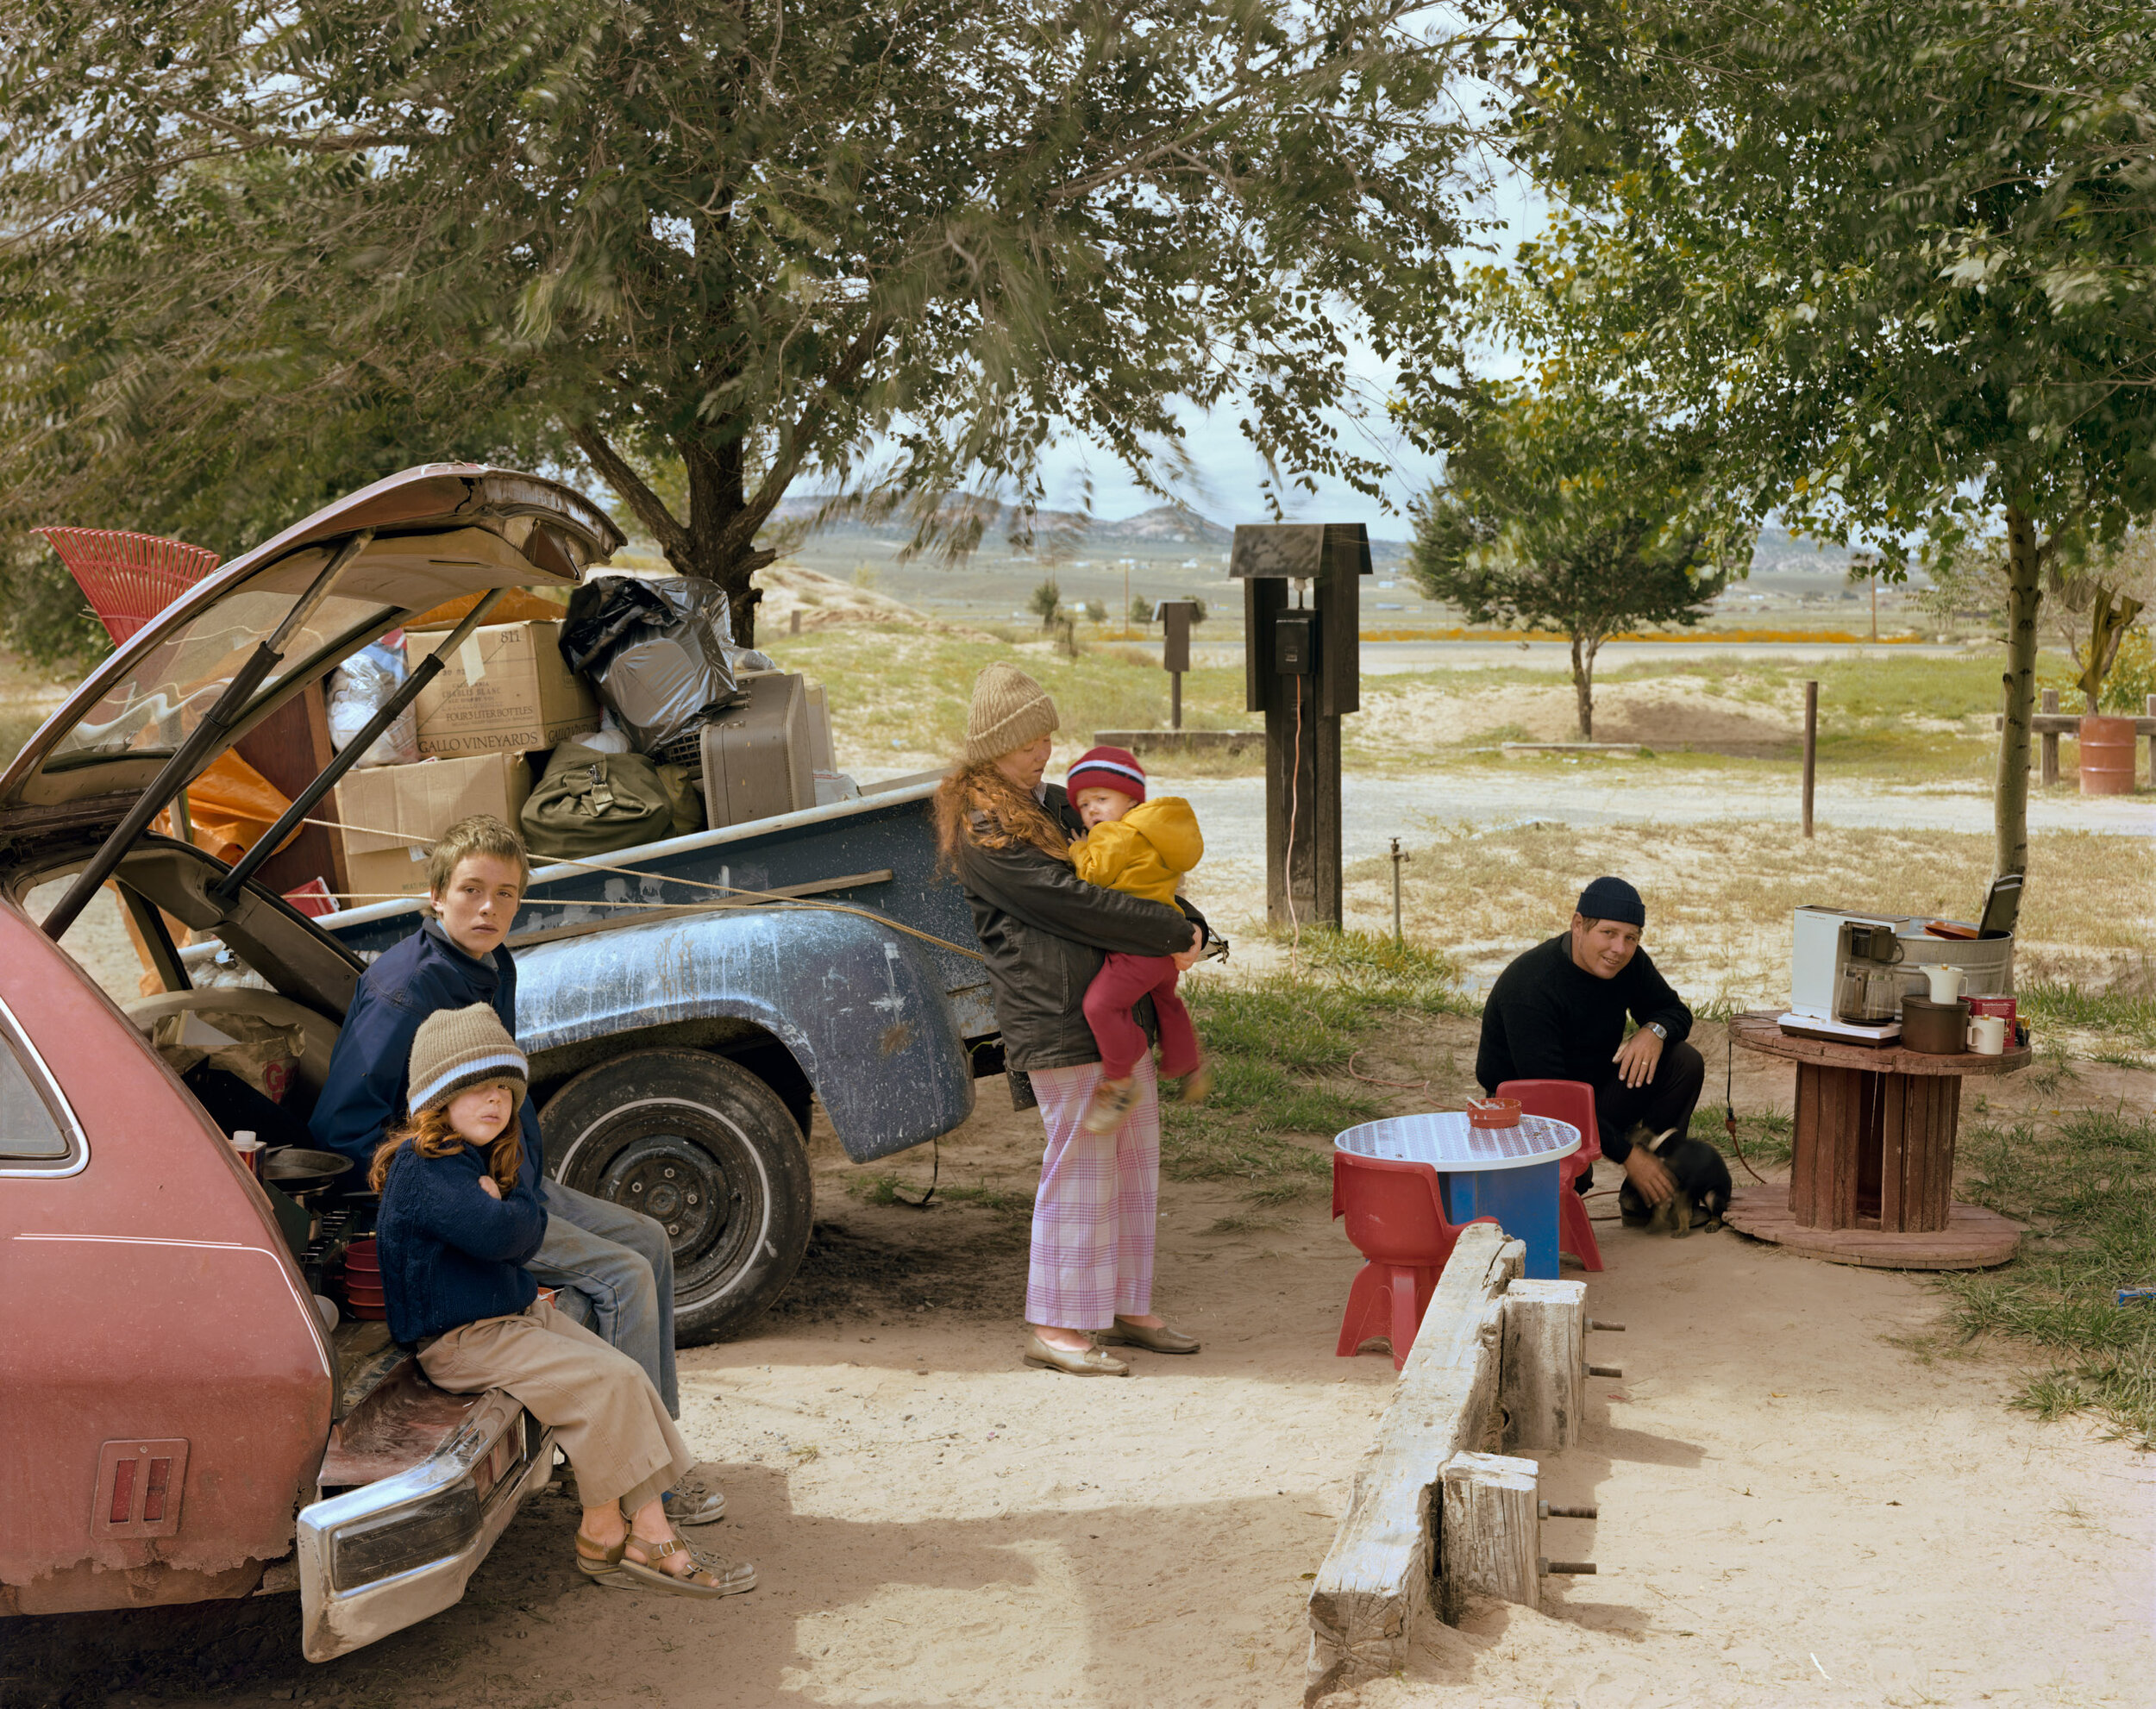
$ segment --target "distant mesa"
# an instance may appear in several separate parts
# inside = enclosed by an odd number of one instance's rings
[[[1110,520],[1069,511],[1038,510],[1031,520],[1037,550],[1050,545],[1065,553],[1081,545],[1143,544],[1186,545],[1225,550],[1232,544],[1232,530],[1191,510],[1173,504],[1156,506],[1129,517]],[[910,539],[914,529],[911,517],[899,514],[875,520],[842,517],[818,531],[827,537],[861,536],[894,542]],[[996,551],[1021,519],[1016,506],[997,505],[992,516],[983,517],[983,545]],[[810,523],[828,500],[813,495],[784,498],[772,516],[775,523]],[[947,509],[955,515],[968,504],[962,497],[947,501]]]

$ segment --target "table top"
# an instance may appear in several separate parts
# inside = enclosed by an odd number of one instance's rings
[[[1778,1011],[1752,1011],[1734,1017],[1729,1024],[1729,1037],[1738,1047],[1789,1059],[1882,1074],[1942,1077],[1995,1076],[2015,1072],[2031,1061],[2033,1052],[2026,1047],[2010,1047],[2000,1056],[1966,1052],[1946,1055],[1915,1051],[1896,1045],[1876,1047],[1783,1033],[1778,1025]]]
[[[1551,1163],[1579,1149],[1581,1136],[1575,1126],[1552,1118],[1523,1115],[1515,1128],[1493,1130],[1472,1129],[1464,1112],[1454,1111],[1410,1115],[1363,1124],[1337,1135],[1335,1149],[1386,1161],[1422,1162],[1448,1174],[1497,1170]]]

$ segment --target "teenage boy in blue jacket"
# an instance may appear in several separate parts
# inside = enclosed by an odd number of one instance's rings
[[[514,1037],[517,972],[505,942],[530,876],[529,859],[517,833],[499,819],[477,815],[450,826],[430,852],[429,917],[418,930],[381,955],[363,974],[344,1020],[309,1128],[322,1147],[354,1159],[363,1174],[389,1127],[404,1118],[411,1044],[422,1022],[433,1013],[481,1003],[492,1007]],[[673,1418],[680,1414],[675,1364],[673,1246],[662,1226],[650,1218],[546,1178],[541,1193],[548,1218],[545,1237],[528,1268],[542,1285],[571,1291],[588,1306],[597,1332],[642,1366]],[[667,1498],[667,1512],[676,1524],[706,1524],[724,1514],[724,1496],[686,1484]],[[526,1099],[518,1113],[526,1155],[543,1164],[543,1142],[532,1100]]]

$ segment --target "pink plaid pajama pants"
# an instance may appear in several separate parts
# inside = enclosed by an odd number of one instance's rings
[[[1099,1137],[1084,1132],[1081,1120],[1103,1071],[1100,1063],[1029,1072],[1048,1137],[1032,1224],[1025,1320],[1037,1325],[1088,1331],[1110,1328],[1113,1317],[1150,1313],[1157,1212],[1160,1131],[1156,1068],[1149,1053],[1134,1067],[1140,1094],[1116,1133]]]

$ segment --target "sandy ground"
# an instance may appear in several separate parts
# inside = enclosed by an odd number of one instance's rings
[[[41,1700],[135,1706],[158,1696],[360,1709],[451,1702],[492,1709],[592,1704],[965,1706],[1294,1706],[1304,1687],[1304,1601],[1394,1380],[1382,1353],[1338,1360],[1332,1345],[1356,1257],[1314,1198],[1255,1230],[1209,1231],[1243,1205],[1230,1187],[1167,1184],[1162,1203],[1158,1303],[1206,1345],[1188,1360],[1138,1355],[1131,1380],[1082,1380],[1023,1368],[1016,1356],[1025,1222],[976,1203],[880,1207],[848,1193],[863,1177],[819,1135],[818,1232],[797,1286],[750,1338],[684,1354],[685,1432],[730,1495],[730,1517],[700,1539],[760,1565],[760,1588],[717,1606],[606,1591],[580,1582],[570,1561],[573,1508],[558,1495],[530,1503],[454,1610],[326,1668],[298,1662],[292,1599],[259,1598],[237,1608],[39,1623]],[[1545,1465],[1549,1495],[1599,1504],[1599,1520],[1550,1522],[1544,1552],[1597,1562],[1600,1577],[1553,1581],[1544,1611],[1480,1605],[1463,1631],[1429,1626],[1404,1674],[1331,1701],[1369,1709],[1538,1705],[1620,1709],[1700,1705],[2144,1705],[2151,1701],[2156,1468],[2081,1422],[2046,1425],[2004,1406],[2013,1366],[1937,1346],[1938,1300],[1920,1279],[1826,1267],[1722,1231],[1674,1241],[1608,1225],[1589,1310],[1628,1328],[1591,1341],[1626,1376],[1593,1383],[1584,1443]],[[988,1080],[976,1117],[942,1148],[944,1185],[1031,1191],[1039,1130]],[[1468,1050],[1472,1024],[1444,1020],[1388,1041],[1372,1071],[1402,1079]],[[1739,1074],[1739,1108],[1787,1099],[1786,1073],[1771,1064]],[[2156,1076],[2101,1069],[2087,1095],[2148,1100]],[[918,1188],[931,1161],[918,1153],[893,1167]]]

